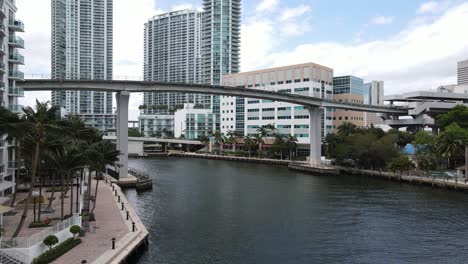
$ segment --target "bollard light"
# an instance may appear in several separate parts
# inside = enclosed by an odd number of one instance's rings
[[[126,214],[127,218],[125,219],[129,220],[129,211],[127,209]]]
[[[135,226],[135,222],[132,222],[132,232],[135,232],[136,228]]]
[[[123,202],[121,203],[122,207],[122,212],[124,209],[124,203]]]
[[[112,248],[114,251],[115,247],[115,243],[116,239],[114,238],[112,238]]]
[[[118,195],[118,201],[120,204],[120,195]]]
[[[117,190],[115,190],[115,196],[117,196]]]

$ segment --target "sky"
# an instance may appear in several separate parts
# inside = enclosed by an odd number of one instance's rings
[[[441,85],[456,84],[456,62],[468,59],[468,1],[456,0],[395,0],[387,1],[365,0],[242,0],[241,50],[241,71],[246,71],[284,65],[312,62],[333,68],[335,76],[352,74],[368,81],[374,80],[385,81],[385,95],[418,90],[434,89]],[[152,16],[166,12],[183,9],[201,9],[202,0],[114,0],[114,78],[141,79],[143,68],[143,25]],[[22,68],[27,78],[33,75],[50,76],[50,51],[51,19],[50,0],[16,0],[18,8],[17,17],[25,23],[26,32],[21,34],[26,44],[26,49],[21,52],[25,55],[26,65]],[[50,92],[26,92],[22,104],[33,105],[36,99],[43,101],[50,100]],[[137,120],[139,106],[142,102],[142,94],[132,94],[129,115],[131,120]]]

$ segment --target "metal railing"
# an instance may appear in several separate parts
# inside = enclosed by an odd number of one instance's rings
[[[21,251],[16,249],[10,248],[6,249],[1,249],[0,252],[0,263],[14,263],[23,264],[30,263],[30,256],[29,256]]]
[[[24,41],[21,37],[15,36],[10,36],[9,38],[9,42],[24,47]]]
[[[73,216],[60,222],[33,235],[29,237],[19,237],[7,239],[0,238],[0,248],[29,248],[37,244],[42,243],[47,236],[56,234],[74,225],[80,225],[81,221],[81,216],[78,214],[74,214]]]

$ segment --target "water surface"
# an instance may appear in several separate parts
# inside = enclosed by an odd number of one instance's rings
[[[130,166],[148,171],[154,179],[154,191],[138,194],[133,190],[127,190],[126,194],[150,232],[150,246],[138,263],[197,263],[201,264],[220,263],[438,263],[466,263],[468,258],[468,194],[396,183],[362,177],[347,176],[329,177],[313,176],[291,171],[283,167],[233,162],[176,158],[130,159]]]

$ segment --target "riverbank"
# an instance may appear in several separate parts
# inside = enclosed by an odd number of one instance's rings
[[[298,161],[285,160],[269,159],[249,157],[226,156],[207,154],[202,154],[185,152],[177,151],[168,152],[167,156],[185,157],[192,158],[219,160],[233,161],[242,162],[254,163],[269,164],[287,166],[292,163],[298,163]],[[302,163],[304,162],[299,162]]]
[[[105,180],[100,182],[98,188],[98,201],[94,213],[97,222],[91,224],[91,230],[82,238],[82,243],[62,256],[52,263],[64,264],[69,263],[82,263],[83,259],[90,263],[122,263],[130,257],[132,253],[139,250],[142,246],[146,246],[148,237],[148,232],[145,227],[119,187],[115,184],[111,184],[110,177]],[[112,249],[112,240],[115,239],[115,249]],[[96,231],[93,232],[93,225],[96,225]],[[95,187],[96,181],[93,181],[93,191]]]

